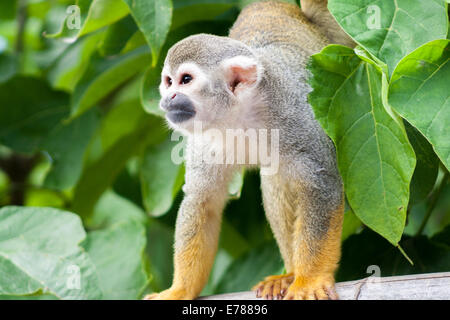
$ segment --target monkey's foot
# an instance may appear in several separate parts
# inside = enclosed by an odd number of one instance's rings
[[[294,277],[292,273],[287,274],[270,276],[267,277],[252,288],[253,291],[256,291],[256,297],[260,298],[261,297],[270,300],[274,299],[281,300],[288,288],[290,284],[294,281]]]
[[[185,290],[175,289],[170,288],[168,289],[163,291],[159,293],[154,293],[146,295],[143,299],[144,300],[190,300],[194,298],[187,295]]]
[[[286,300],[337,300],[338,296],[335,290],[334,281],[333,276],[328,275],[326,276],[318,276],[309,278],[303,277],[296,277],[293,283],[289,287],[286,294],[283,299]]]

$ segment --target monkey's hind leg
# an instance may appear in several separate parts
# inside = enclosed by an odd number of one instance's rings
[[[292,234],[295,218],[292,205],[295,200],[290,197],[290,194],[284,186],[283,180],[278,174],[269,176],[261,175],[261,183],[264,206],[266,215],[278,244],[285,266],[287,273],[280,275],[275,275],[267,277],[252,288],[256,292],[256,296],[266,299],[281,299],[286,293],[289,286],[294,281],[293,270]]]
[[[294,280],[288,289],[284,299],[289,300],[294,299],[298,300],[333,299],[338,299],[335,289],[334,273],[337,268],[340,257],[341,234],[344,208],[344,203],[342,199],[340,205],[330,205],[323,197],[319,196],[320,192],[310,191],[303,193],[302,200],[297,210],[297,218],[294,225],[294,274]]]

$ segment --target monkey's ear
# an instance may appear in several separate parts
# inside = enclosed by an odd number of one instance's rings
[[[226,59],[222,64],[226,80],[231,91],[235,93],[242,89],[251,87],[257,84],[258,80],[259,82],[260,67],[258,63],[255,59],[245,56],[237,56],[232,58]]]

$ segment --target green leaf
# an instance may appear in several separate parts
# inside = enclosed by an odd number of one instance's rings
[[[93,215],[88,227],[92,229],[109,228],[119,223],[123,222],[136,221],[142,224],[148,224],[148,219],[142,209],[126,199],[111,191],[106,191],[101,197],[95,207]]]
[[[0,85],[0,100],[3,104],[0,110],[0,143],[20,152],[30,153],[35,152],[53,129],[63,119],[68,116],[68,96],[64,92],[52,90],[45,82],[39,79],[18,76]]]
[[[95,54],[91,59],[89,66],[77,85],[72,96],[71,111],[73,117],[78,116],[93,106],[114,89],[140,71],[149,64],[149,53],[147,47],[142,47],[121,56],[115,57],[111,59],[103,59],[99,54]]]
[[[0,18],[3,19],[14,19],[15,15],[16,15],[17,5],[17,0],[11,0],[7,1],[4,1],[0,2]]]
[[[99,122],[99,118],[96,110],[91,110],[80,117],[66,123],[63,121],[56,126],[49,134],[43,143],[41,148],[49,153],[52,161],[52,167],[45,180],[44,185],[49,188],[64,189],[71,187],[77,182],[82,170],[82,163],[85,150]]]
[[[358,218],[352,211],[353,210],[347,210],[344,215],[344,218],[342,232],[341,241],[345,241],[348,237],[357,232],[361,227],[361,222]]]
[[[62,52],[58,59],[51,65],[47,74],[47,78],[48,80],[54,88],[60,89],[72,92],[85,71],[89,65],[89,61],[92,55],[97,48],[99,42],[105,35],[101,32],[97,32],[82,38],[72,44]]]
[[[100,44],[99,49],[100,53],[104,56],[107,56],[119,54],[121,50],[125,47],[130,38],[135,34],[137,30],[137,26],[132,17],[129,15],[108,27],[104,38]]]
[[[163,143],[156,145],[152,145],[148,147],[143,156],[140,172],[144,206],[149,214],[156,217],[165,213],[171,208],[173,201],[179,190],[184,180],[183,177],[184,169],[180,164],[176,164],[172,158],[172,152],[177,145],[180,145],[180,142],[176,143],[167,138]]]
[[[164,43],[170,28],[172,17],[172,0],[155,0],[151,1],[145,0],[124,0],[128,5],[133,16],[139,28],[143,33],[151,49],[152,55],[152,65],[155,66],[158,60],[160,51]]]
[[[18,65],[18,60],[16,56],[5,54],[0,54],[0,83],[5,82],[11,78],[17,73]]]
[[[80,31],[79,36],[95,31],[105,26],[109,25],[122,18],[126,16],[129,12],[128,8],[125,3],[121,0],[92,0],[86,19]]]
[[[62,38],[70,42],[74,41],[81,36],[95,31],[101,28],[111,24],[119,20],[129,14],[129,10],[126,4],[121,0],[77,0],[75,5],[79,8],[79,12],[75,10],[70,10],[76,7],[68,7],[67,9],[65,18],[61,25],[60,31],[54,34],[46,35],[50,38]],[[79,29],[76,24],[78,18],[80,22]]]
[[[161,98],[159,91],[159,86],[161,79],[161,67],[150,67],[146,72],[143,79],[142,84],[142,104],[146,112],[162,117],[164,117],[164,112],[159,107],[159,102]]]
[[[189,23],[197,21],[204,21],[216,19],[219,16],[237,5],[237,1],[235,0],[174,0],[174,9],[172,23],[172,30],[182,26]]]
[[[438,173],[439,165],[439,160],[434,152],[432,147],[424,137],[413,127],[409,123],[405,122],[405,127],[410,141],[416,155],[417,162],[410,186],[410,205],[417,203],[425,199],[429,194],[435,185]]]
[[[281,274],[283,268],[283,264],[278,247],[274,241],[263,244],[234,261],[228,268],[215,290],[215,293],[226,293],[250,290],[252,286],[263,280],[266,276]]]
[[[154,292],[158,292],[168,288],[172,284],[173,274],[173,256],[174,230],[166,226],[155,219],[151,219],[147,232],[147,247],[146,251],[150,261],[150,270],[153,277],[151,283],[151,287]]]
[[[383,104],[382,73],[373,65],[359,60],[352,50],[342,46],[333,45],[327,47],[320,53],[313,56],[309,68],[313,75],[311,82],[314,91],[308,96],[317,119],[336,145],[339,169],[343,178],[348,201],[354,212],[362,222],[382,235],[392,243],[397,244],[403,232],[409,196],[409,185],[415,164],[414,152],[408,141],[403,125],[398,119],[392,118],[392,114],[387,112]]]
[[[397,112],[417,129],[430,142],[438,156],[449,171],[450,169],[450,93],[447,86],[450,82],[450,51],[449,40],[437,40],[426,44],[402,59],[394,71],[389,88],[389,103]]]
[[[131,157],[141,152],[150,144],[160,142],[165,135],[161,119],[146,114],[140,105],[138,93],[140,88],[135,85],[139,80],[131,87],[131,94],[126,89],[122,90],[123,96],[118,97],[117,104],[113,105],[112,109],[103,120],[100,128],[89,146],[81,177],[76,186],[74,193],[74,210],[85,218],[90,216],[95,205],[100,197],[109,187]],[[126,97],[129,93],[132,97]]]
[[[63,299],[98,299],[103,295],[98,288],[98,280],[94,266],[79,244],[85,237],[85,233],[82,227],[79,217],[71,213],[49,208],[3,207],[0,211],[0,273],[8,276],[0,277],[0,295],[27,295],[40,292],[46,294],[51,294]]]
[[[68,122],[64,119],[69,116],[68,97],[64,92],[52,90],[44,81],[33,78],[17,77],[0,86],[0,99],[12,107],[10,108],[0,108],[0,141],[17,151],[31,153],[38,151],[47,151],[53,162],[53,166],[46,180],[45,185],[52,188],[63,189],[73,186],[81,173],[82,158],[86,147],[97,125],[97,117],[95,112],[89,113],[79,119]],[[22,94],[25,87],[27,94]]]
[[[431,0],[427,1],[415,0],[329,0],[328,8],[339,24],[357,43],[361,45],[373,55],[386,63],[391,74],[397,64],[404,56],[423,44],[436,39],[445,39],[447,34],[448,20],[445,3],[441,0]]]
[[[103,230],[93,231],[89,232],[83,246],[91,258],[96,267],[100,285],[103,293],[103,299],[140,299],[141,293],[148,283],[148,277],[145,271],[145,265],[143,259],[143,253],[146,245],[145,228],[141,223],[132,220],[117,223]]]
[[[221,230],[219,242],[219,247],[222,248],[230,255],[234,258],[237,258],[250,249],[250,245],[246,240],[228,221],[227,217],[224,217],[222,220]]]

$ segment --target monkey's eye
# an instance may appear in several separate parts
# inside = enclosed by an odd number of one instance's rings
[[[180,84],[187,84],[193,79],[191,75],[189,74],[183,74],[181,78]]]
[[[172,79],[170,77],[166,77],[166,83],[169,88],[172,84]]]

